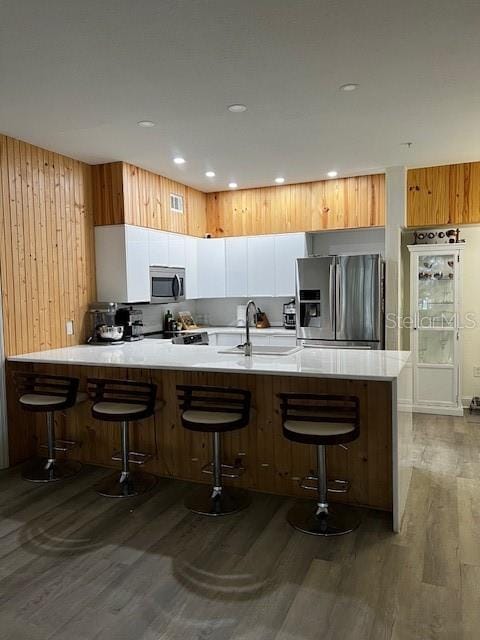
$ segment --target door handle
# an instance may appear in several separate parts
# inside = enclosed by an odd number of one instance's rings
[[[173,297],[176,298],[178,297],[180,292],[181,286],[180,279],[178,275],[176,273],[172,282],[172,289]],[[177,286],[175,288],[175,282]]]
[[[330,322],[332,330],[335,330],[334,323],[334,307],[335,303],[334,290],[334,266],[331,264],[329,268],[329,302],[330,318]]]

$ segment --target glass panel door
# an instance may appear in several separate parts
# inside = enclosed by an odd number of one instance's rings
[[[455,308],[455,256],[451,254],[439,255],[422,255],[418,257],[418,272],[417,323],[418,329],[439,329],[452,328],[456,327]]]
[[[451,330],[436,330],[420,329],[418,332],[418,360],[419,364],[432,364],[453,365],[454,361],[455,331]]]

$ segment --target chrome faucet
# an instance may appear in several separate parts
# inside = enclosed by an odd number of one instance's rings
[[[257,314],[257,308],[255,303],[253,300],[249,300],[246,306],[246,341],[244,345],[244,352],[245,356],[252,356],[252,346],[250,338],[250,330],[249,315],[250,309],[252,306]]]

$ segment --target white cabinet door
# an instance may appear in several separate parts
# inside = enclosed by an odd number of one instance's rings
[[[186,252],[185,236],[178,234],[168,233],[168,266],[175,267],[186,267]]]
[[[226,271],[226,297],[244,297],[248,296],[247,276],[247,258],[248,254],[247,241],[247,237],[234,237],[225,239]]]
[[[95,227],[95,247],[96,269],[97,299],[103,301],[126,301],[127,297],[126,264],[126,252],[125,229],[125,225],[112,225],[110,226],[99,226]]]
[[[216,336],[217,340],[216,342],[217,346],[231,346],[233,347],[243,343],[245,341],[243,336],[239,334],[217,333]]]
[[[186,299],[194,299],[198,298],[198,270],[197,249],[198,239],[194,237],[185,236],[185,258],[186,280]]]
[[[197,247],[197,257],[198,263],[197,267],[198,279],[198,298],[224,298],[226,291],[225,264],[225,239],[199,239]]]
[[[304,233],[293,233],[289,234],[282,234],[274,236],[275,248],[275,296],[295,296],[296,259],[307,256],[306,245],[306,237]]]
[[[267,297],[275,295],[275,244],[273,236],[256,236],[247,238],[248,258],[247,256],[248,290],[248,296]]]
[[[148,241],[127,241],[126,250],[126,261],[127,269],[126,273],[127,285],[127,299],[121,301],[130,303],[139,302],[150,302],[150,296],[149,260],[148,251]]]
[[[168,266],[169,262],[169,233],[157,230],[150,229],[148,232],[148,241],[149,265]]]
[[[292,335],[288,335],[270,336],[270,340],[269,344],[273,346],[290,346],[294,347],[297,343],[296,340],[296,336],[294,331],[292,331]]]
[[[263,335],[259,333],[250,333],[250,338],[252,345],[257,346],[268,346],[270,343],[270,337],[267,335]]]

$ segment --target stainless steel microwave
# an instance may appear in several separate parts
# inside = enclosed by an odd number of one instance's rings
[[[185,268],[169,267],[152,265],[150,268],[150,281],[151,303],[166,303],[177,302],[185,300]]]

